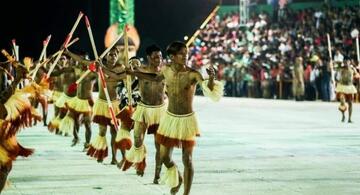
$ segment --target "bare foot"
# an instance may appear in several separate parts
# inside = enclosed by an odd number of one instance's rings
[[[178,186],[175,187],[170,190],[171,195],[175,195],[179,190],[181,186],[182,182],[182,178],[179,173],[179,182]]]
[[[111,163],[109,164],[113,165],[117,165],[118,163],[116,159],[112,159]]]
[[[345,116],[343,114],[341,122],[344,122],[345,120]]]
[[[144,173],[144,171],[138,170],[136,172],[137,175],[143,177]]]
[[[159,184],[159,181],[160,177],[159,176],[155,176],[153,182],[155,184]]]
[[[84,152],[86,152],[90,146],[90,144],[88,143],[84,143],[83,153]]]
[[[124,157],[117,165],[118,168],[121,169],[122,169],[122,167],[125,161]]]
[[[79,139],[74,138],[72,141],[71,147],[72,147],[79,143]]]
[[[98,163],[102,163],[103,161],[103,159],[98,159],[97,161]]]
[[[4,187],[4,189],[7,189],[11,187],[12,185],[12,183],[8,180],[7,179]]]
[[[350,119],[349,118],[348,123],[352,123],[352,120]]]

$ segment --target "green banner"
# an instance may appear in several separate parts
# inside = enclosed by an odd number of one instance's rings
[[[134,19],[135,21],[134,12],[134,0],[110,0],[110,25],[115,24],[113,23],[118,23],[118,33],[120,33],[123,31],[125,24],[129,24],[134,26]]]

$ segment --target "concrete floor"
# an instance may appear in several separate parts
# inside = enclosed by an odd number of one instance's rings
[[[224,98],[218,103],[213,103],[208,99],[201,97],[196,97],[194,103],[202,131],[193,155],[195,173],[191,194],[211,195],[234,194],[282,194],[286,195],[297,194],[331,195],[360,194],[360,104],[355,104],[352,124],[340,123],[340,114],[337,109],[338,103],[308,102],[301,102],[274,100],[231,98]],[[104,194],[148,195],[169,194],[169,189],[165,186],[152,184],[154,169],[154,157],[153,136],[146,137],[146,143],[148,150],[148,164],[144,178],[136,176],[133,168],[126,172],[119,171],[115,166],[109,165],[110,159],[106,159],[102,165],[87,156],[82,152],[82,144],[70,148],[71,138],[58,136],[51,134],[40,125],[20,132],[19,139],[23,145],[35,148],[37,153],[27,159],[19,158],[15,163],[9,177],[11,185],[2,193],[8,195],[31,194]],[[176,150],[173,157],[182,171],[181,156],[180,150]],[[97,133],[97,126],[93,125],[93,135]],[[81,129],[82,136],[85,131]]]

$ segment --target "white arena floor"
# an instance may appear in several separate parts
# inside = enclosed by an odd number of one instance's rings
[[[191,194],[198,195],[254,195],[263,194],[290,195],[294,194],[299,195],[331,195],[360,194],[360,104],[355,104],[352,124],[340,122],[340,114],[337,109],[338,103],[308,102],[302,102],[275,100],[232,98],[223,98],[219,103],[213,103],[208,98],[198,97],[194,100],[194,107],[197,113],[201,129],[201,135],[198,139],[193,158],[195,169],[194,179]],[[41,123],[37,126],[21,131],[18,136],[21,143],[25,146],[35,148],[35,154],[27,159],[20,158],[14,162],[13,169],[9,176],[10,184],[2,193],[6,195],[15,195],[86,194],[149,195],[170,194],[167,186],[152,184],[154,169],[154,153],[153,136],[146,137],[146,144],[148,149],[147,168],[143,178],[136,176],[134,168],[124,173],[111,164],[109,156],[101,165],[87,156],[82,152],[84,129],[81,129],[81,143],[74,147],[70,147],[72,137],[63,137],[51,134]],[[175,150],[174,157],[182,172],[181,155],[180,150]],[[97,125],[93,125],[93,138],[98,132]],[[52,105],[50,105],[49,120],[52,116]]]

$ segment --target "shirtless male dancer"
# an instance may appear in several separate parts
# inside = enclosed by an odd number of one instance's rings
[[[92,141],[88,150],[87,155],[97,158],[97,162],[103,162],[103,159],[107,157],[108,153],[108,147],[106,137],[107,126],[110,126],[111,141],[112,159],[111,164],[117,164],[116,155],[116,148],[114,147],[116,135],[116,130],[112,121],[112,118],[109,112],[106,98],[104,89],[101,85],[101,81],[99,79],[99,94],[98,98],[95,102],[93,109],[93,122],[99,124],[99,133],[96,138]],[[117,98],[116,87],[118,82],[126,76],[123,66],[117,64],[119,54],[118,49],[114,46],[106,56],[106,61],[102,63],[106,66],[103,69],[105,76],[105,80],[112,105],[115,115],[120,113],[119,107],[120,102]]]
[[[197,83],[201,85],[204,95],[209,97],[215,101],[219,100],[223,93],[223,86],[221,82],[215,81],[215,73],[212,65],[207,71],[209,79],[205,80],[199,72],[188,67],[188,49],[185,43],[176,41],[168,46],[166,51],[170,58],[171,62],[162,68],[161,72],[154,76],[154,74],[134,72],[128,71],[129,73],[142,78],[152,79],[156,81],[160,81],[164,80],[168,98],[168,104],[167,111],[161,119],[160,124],[156,136],[156,140],[160,145],[160,155],[161,161],[166,166],[167,170],[164,175],[160,180],[164,183],[171,187],[170,194],[176,194],[182,183],[182,179],[176,165],[172,159],[172,152],[174,147],[182,148],[182,153],[184,168],[184,194],[189,195],[193,178],[194,170],[192,162],[192,152],[195,145],[195,137],[200,134],[196,117],[192,107],[193,100]]]
[[[123,169],[124,171],[134,163],[137,170],[137,174],[141,176],[144,174],[146,154],[145,144],[143,145],[145,133],[147,130],[147,134],[153,134],[155,139],[156,133],[161,117],[166,111],[166,106],[164,101],[165,93],[165,85],[164,81],[153,81],[145,79],[139,79],[139,89],[141,98],[141,102],[138,103],[132,118],[135,122],[134,129],[134,144],[126,155],[126,160]],[[160,73],[162,58],[162,54],[160,48],[155,45],[150,45],[146,50],[148,64],[141,67],[137,70],[147,73]],[[160,177],[161,166],[160,157],[160,145],[154,140],[156,150],[155,161],[156,162],[155,169],[155,174],[153,183],[157,184]]]
[[[352,122],[351,118],[352,114],[352,103],[354,99],[354,97],[357,92],[357,91],[353,83],[353,79],[356,72],[352,66],[350,60],[347,60],[341,68],[339,72],[340,74],[340,79],[337,84],[335,90],[337,94],[337,99],[341,100],[340,101],[339,111],[342,113],[342,120],[340,121],[344,122],[345,120],[345,113],[347,109],[348,111],[348,122],[350,123]]]
[[[67,116],[63,119],[67,118],[68,122],[67,123],[63,122],[64,126],[61,126],[60,131],[62,127],[63,128],[68,128],[73,129],[73,135],[74,137],[72,141],[72,146],[75,146],[79,141],[79,131],[81,124],[84,124],[86,130],[85,132],[85,136],[84,151],[89,147],[91,138],[91,122],[93,101],[92,94],[94,85],[97,78],[97,74],[93,71],[86,76],[79,84],[75,89],[71,89],[71,87],[67,90],[76,90],[76,97],[70,100],[68,104],[68,111]],[[71,58],[78,62],[81,68],[80,71],[80,75],[90,68],[95,68],[91,67],[91,63],[82,56],[73,53],[65,49],[65,54]]]
[[[59,110],[55,120],[56,122],[52,121],[49,125],[49,129],[55,128],[56,129],[60,126],[61,120],[66,116],[67,110],[68,110],[66,105],[71,99],[72,98],[76,96],[76,91],[69,91],[68,89],[71,84],[75,82],[77,78],[76,75],[75,64],[70,64],[68,59],[66,55],[62,55],[60,58],[60,62],[59,63],[61,68],[58,70],[54,70],[51,74],[51,76],[60,76],[63,92],[59,98],[55,103],[55,105]],[[68,136],[72,133],[72,130],[68,129],[67,130],[63,132],[59,131],[56,133],[61,134]]]

